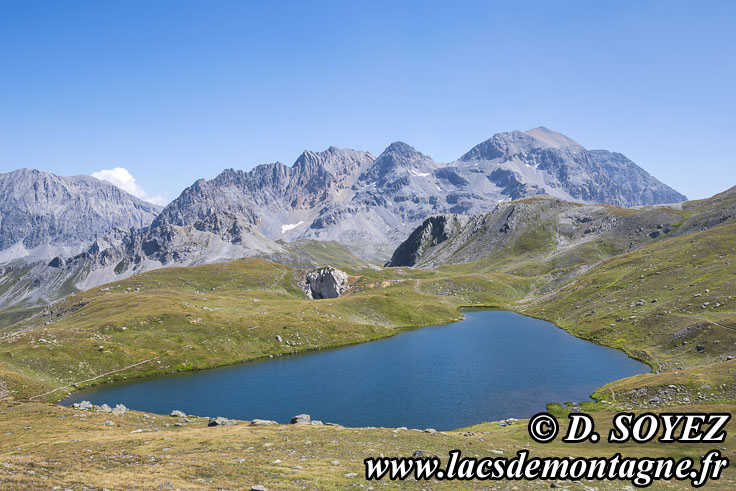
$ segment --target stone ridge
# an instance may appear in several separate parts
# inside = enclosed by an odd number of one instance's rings
[[[26,256],[36,259],[49,259],[57,255],[70,255],[84,250],[97,238],[108,234],[116,229],[137,230],[148,226],[162,208],[140,200],[111,184],[88,176],[62,177],[32,169],[20,169],[7,173],[0,174],[0,258],[5,250],[8,259]]]
[[[717,226],[733,218],[722,214],[728,207],[719,207],[718,220],[708,220],[709,214],[698,214],[685,219],[677,210],[666,207],[647,207],[623,214],[620,208],[605,205],[573,203],[546,196],[540,196],[515,202],[498,204],[491,212],[469,215],[439,215],[428,218],[399,245],[386,265],[390,267],[407,266],[432,269],[444,264],[454,264],[486,260],[501,264],[528,261],[542,263],[567,262],[562,258],[569,253],[574,259],[583,254],[592,254],[593,260],[635,249],[661,238],[692,232],[694,223],[703,226]]]

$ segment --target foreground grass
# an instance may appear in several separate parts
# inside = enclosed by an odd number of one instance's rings
[[[363,458],[380,456],[411,456],[417,449],[428,455],[439,455],[445,463],[449,450],[460,449],[465,456],[512,457],[520,450],[527,448],[532,456],[605,456],[619,452],[625,457],[700,457],[714,446],[707,444],[642,445],[634,443],[616,445],[605,443],[568,445],[557,440],[544,446],[529,439],[525,421],[506,427],[488,423],[462,430],[432,434],[417,430],[288,425],[252,426],[243,421],[236,426],[207,428],[207,418],[191,418],[180,427],[173,426],[179,419],[133,411],[118,417],[105,413],[83,412],[51,404],[22,402],[5,399],[0,405],[0,488],[49,489],[56,485],[66,488],[147,489],[168,488],[167,483],[174,489],[247,489],[260,483],[270,489],[341,489],[370,486],[374,487],[395,486],[391,481],[367,482],[364,477]],[[464,482],[461,487],[482,489],[535,488],[550,488],[550,482]],[[624,482],[589,482],[575,483],[558,481],[556,485],[576,489],[621,489],[630,486]],[[406,482],[402,486],[419,489],[456,489],[459,482]],[[710,483],[708,487],[733,487],[736,483],[734,467],[730,465],[719,481]],[[613,413],[599,412],[595,414],[597,431],[607,436]],[[736,457],[731,437],[727,442],[715,446],[733,462]],[[734,405],[703,405],[701,410],[713,412],[733,412]],[[687,487],[687,481],[654,484],[653,489]],[[732,435],[736,427],[732,421],[727,429]],[[566,423],[562,415],[561,428],[566,431]]]

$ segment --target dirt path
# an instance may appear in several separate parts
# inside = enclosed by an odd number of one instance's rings
[[[127,366],[98,375],[94,377],[62,386],[47,392],[30,397],[31,400],[43,397],[54,393],[58,391],[75,387],[119,372],[131,369],[144,364],[152,362],[178,349],[188,348],[189,344],[178,348],[172,348],[154,357],[144,360],[135,363]],[[242,332],[242,330],[238,330],[229,333],[213,336],[202,341],[203,345],[215,339],[227,336],[231,336]]]
[[[63,389],[67,389],[89,382],[96,380],[109,375],[133,368],[140,365],[153,361],[173,351],[173,348],[165,352],[160,354],[155,357],[135,363],[131,365],[118,369],[104,373],[94,377],[54,389],[45,393],[30,397],[31,400],[49,395]]]
[[[700,316],[690,315],[685,316],[688,317],[692,318],[705,322],[706,322],[710,324],[713,324],[722,328],[733,331],[736,331],[736,328],[725,326],[719,323]]]

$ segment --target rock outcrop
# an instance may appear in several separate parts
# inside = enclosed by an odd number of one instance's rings
[[[392,256],[391,260],[385,266],[411,266],[417,264],[426,252],[459,233],[462,228],[469,219],[469,217],[461,215],[438,215],[426,219],[421,226],[414,230],[407,240],[400,244]]]
[[[308,414],[300,414],[291,418],[290,424],[310,424],[312,423],[311,416]]]
[[[311,299],[324,299],[340,297],[349,287],[349,278],[346,272],[333,268],[329,267],[312,271],[307,274],[304,283],[304,290],[307,296]]]
[[[237,420],[234,420],[223,417],[211,417],[208,423],[208,427],[219,426],[234,426],[238,424]]]

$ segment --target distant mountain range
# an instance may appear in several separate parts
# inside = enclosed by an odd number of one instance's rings
[[[113,185],[89,176],[61,177],[36,170],[22,169],[7,173],[0,173],[0,263],[19,258],[30,260],[49,260],[56,256],[71,256],[87,250],[96,238],[105,236],[117,229],[119,234],[123,234],[148,226],[160,212],[161,208],[134,197]]]
[[[401,141],[390,144],[377,158],[367,152],[331,147],[322,152],[304,151],[291,167],[278,162],[258,166],[249,171],[226,170],[212,180],[198,180],[163,210],[132,196],[110,184],[87,176],[63,177],[26,169],[0,175],[0,265],[23,258],[25,263],[0,269],[0,307],[21,301],[46,302],[74,288],[87,288],[162,266],[200,264],[246,256],[261,256],[296,266],[317,264],[318,260],[306,252],[310,240],[337,242],[363,259],[385,262],[405,239],[431,215],[468,215],[492,212],[503,202],[540,195],[582,203],[608,203],[626,207],[685,201],[686,197],[658,181],[623,155],[602,150],[587,150],[567,136],[541,128],[497,134],[469,150],[453,163],[440,164]]]
[[[366,152],[332,148],[317,153],[305,151],[290,168],[280,163],[259,166],[250,171],[226,170],[213,180],[196,182],[165,208],[152,225],[189,226],[218,233],[234,224],[249,224],[268,239],[289,241],[306,238],[338,241],[366,258],[383,259],[417,226],[428,216],[444,213],[469,214],[492,210],[497,203],[540,194],[587,203],[608,203],[626,207],[684,201],[686,197],[663,184],[621,154],[600,150],[589,151],[563,135],[541,127],[525,132],[500,133],[477,145],[452,164],[440,164],[401,141],[393,143],[376,158]]]

